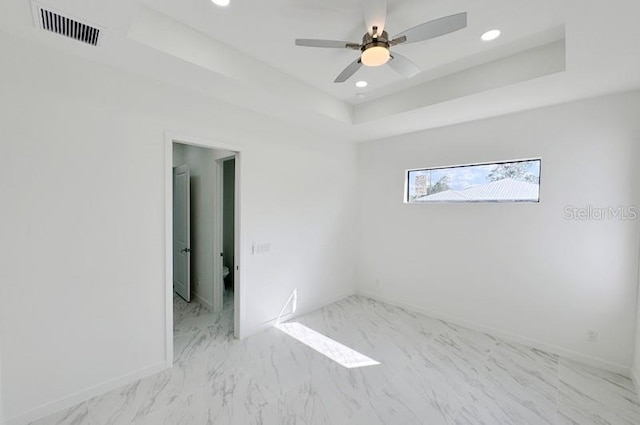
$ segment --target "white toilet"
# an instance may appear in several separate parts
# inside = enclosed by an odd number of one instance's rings
[[[224,280],[228,275],[229,275],[230,271],[228,267],[227,266],[223,266],[223,272],[222,274]]]

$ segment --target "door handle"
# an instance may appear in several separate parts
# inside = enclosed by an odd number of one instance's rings
[[[190,248],[185,248],[180,251],[181,252],[189,253],[192,252],[192,249]]]

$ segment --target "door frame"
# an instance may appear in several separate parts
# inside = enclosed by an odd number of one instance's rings
[[[242,324],[243,300],[242,269],[243,261],[241,245],[242,235],[241,224],[241,184],[242,152],[240,147],[226,143],[189,135],[165,131],[165,151],[164,178],[165,182],[164,201],[164,213],[165,229],[164,233],[165,253],[165,361],[168,367],[173,367],[173,331],[174,327],[173,318],[173,186],[173,143],[177,143],[205,148],[231,151],[235,153],[235,185],[234,220],[234,266],[234,334],[236,338],[242,338],[243,334]],[[213,255],[219,256],[219,251]]]

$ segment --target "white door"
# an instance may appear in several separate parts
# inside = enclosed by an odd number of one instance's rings
[[[190,190],[190,174],[188,165],[183,165],[173,169],[173,279],[174,291],[188,302],[190,302]]]

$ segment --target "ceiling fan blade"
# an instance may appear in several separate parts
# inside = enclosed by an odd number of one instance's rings
[[[346,81],[360,69],[362,65],[361,59],[359,58],[353,62],[349,65],[338,75],[334,81],[334,83],[341,83]]]
[[[467,25],[467,13],[463,12],[423,23],[405,31],[393,37],[395,39],[402,37],[406,37],[406,43],[411,43],[431,39],[465,28]]]
[[[420,68],[416,64],[406,57],[396,53],[391,53],[391,59],[387,63],[393,70],[407,78],[411,78],[415,76],[421,72]]]
[[[360,47],[359,43],[356,43],[345,41],[327,40],[313,39],[296,39],[295,44],[299,46],[311,47],[328,48],[340,48],[359,49]]]
[[[385,26],[387,11],[387,0],[362,0],[363,15],[368,34],[373,35],[373,27],[377,26],[377,32],[380,36]]]
[[[405,36],[401,36],[401,37],[393,39],[389,41],[389,46],[393,46],[401,44],[406,42],[407,40]]]

